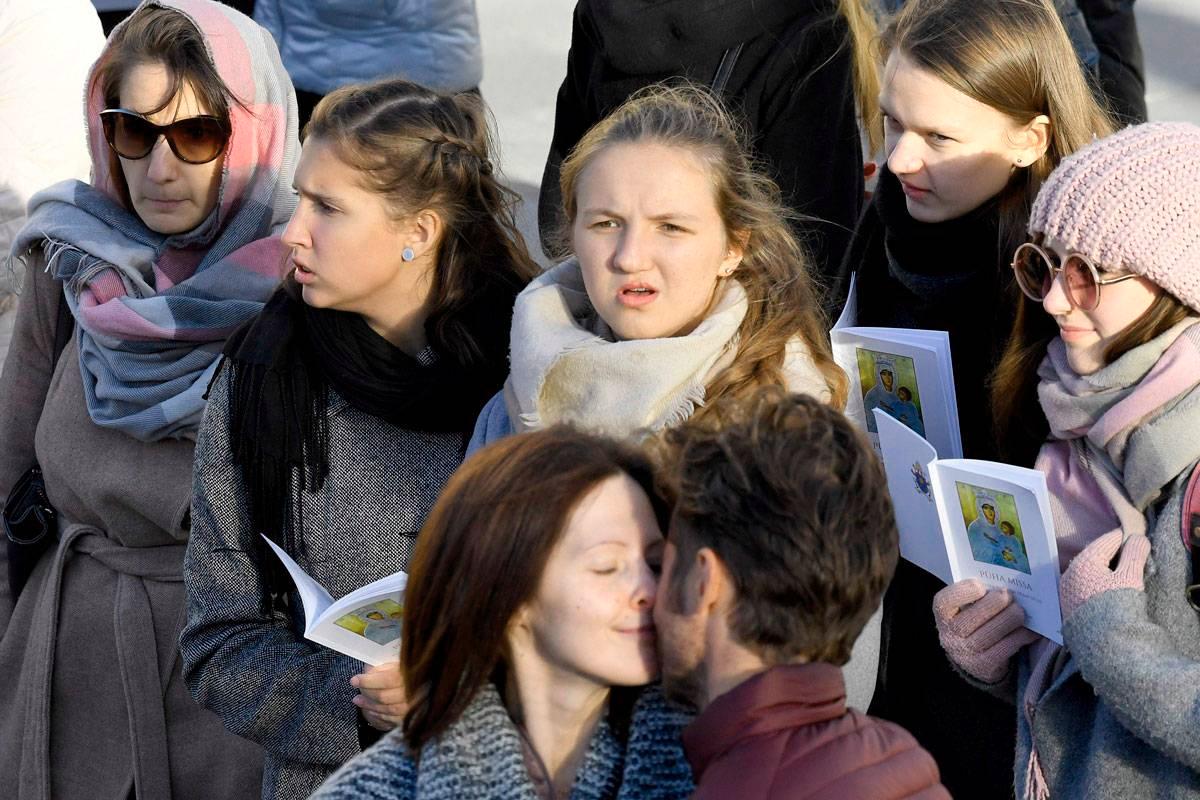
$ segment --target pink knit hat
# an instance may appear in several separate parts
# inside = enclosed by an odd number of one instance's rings
[[[1142,274],[1193,309],[1200,310],[1200,127],[1189,123],[1163,122],[1132,126],[1091,144],[1062,161],[1043,185],[1033,206],[1028,230],[1034,234],[1049,234],[1064,243],[1068,249],[1086,254],[1102,269]]]

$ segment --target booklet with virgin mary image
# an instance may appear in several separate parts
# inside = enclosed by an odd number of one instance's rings
[[[956,458],[962,455],[959,420],[948,337],[948,332],[899,328],[857,327],[856,279],[852,276],[846,305],[830,333],[834,359],[851,380],[846,412],[848,417],[866,431],[874,446],[879,449],[878,429],[872,411],[879,409],[927,440],[942,458]]]
[[[933,447],[907,426],[877,409],[875,413],[882,459],[895,511],[902,556],[948,583],[974,577],[990,587],[1009,589],[1026,613],[1026,627],[1060,644],[1062,640],[1058,585],[1059,572],[1057,548],[1044,474],[1038,471],[995,462],[967,459],[939,459]]]
[[[294,582],[305,613],[305,638],[374,666],[399,659],[403,595],[407,580],[407,573],[399,572],[366,585],[334,601],[327,591],[304,571],[283,549],[264,536],[266,541],[285,566]]]

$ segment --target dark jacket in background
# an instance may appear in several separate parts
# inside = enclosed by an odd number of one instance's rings
[[[1134,0],[1057,0],[1057,5],[1071,4],[1076,5],[1094,45],[1097,56],[1093,74],[1101,94],[1106,98],[1111,110],[1121,124],[1136,124],[1147,121],[1148,115],[1145,93],[1145,65],[1134,13]]]
[[[684,732],[684,746],[698,786],[693,800],[836,800],[899,800],[903,798],[948,800],[949,795],[939,782],[937,764],[906,731],[893,724],[877,720],[846,707],[842,670],[828,663],[778,666],[753,677],[715,699]]]
[[[863,186],[861,145],[856,115],[851,46],[848,29],[833,0],[580,0],[575,11],[567,74],[558,93],[554,133],[539,197],[539,228],[543,248],[553,256],[563,214],[559,183],[560,163],[588,129],[640,88],[678,75],[711,87],[725,52],[743,45],[722,95],[748,124],[754,151],[783,191],[785,202],[799,212],[825,221],[801,226],[820,277],[832,275],[839,264],[862,204]]]
[[[958,219],[933,224],[917,222],[908,213],[899,181],[884,167],[872,203],[864,213],[843,266],[843,290],[851,272],[857,272],[858,325],[948,330],[965,457],[995,459],[997,455],[986,385],[987,377],[998,361],[1012,325],[1015,303],[1009,272],[998,255],[998,212],[995,200]],[[970,688],[951,667],[939,643],[932,611],[932,597],[944,584],[920,568],[902,560],[884,598],[878,681],[869,712],[905,727],[937,760],[944,783],[954,796],[999,799],[1011,797],[1015,734],[1012,705]]]
[[[1145,67],[1134,11],[1134,0],[1053,0],[1073,47],[1097,94],[1106,104],[1122,125],[1144,123],[1148,118],[1145,96]],[[904,5],[904,0],[881,0],[881,9],[892,14]]]

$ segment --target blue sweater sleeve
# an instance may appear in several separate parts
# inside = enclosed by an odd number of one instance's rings
[[[491,398],[482,410],[478,418],[472,435],[466,449],[467,458],[478,450],[491,443],[506,437],[514,433],[502,390]]]
[[[228,373],[223,373],[214,384],[197,443],[191,533],[184,564],[184,580],[187,592],[187,617],[180,641],[184,678],[196,702],[217,714],[231,732],[258,743],[282,760],[335,767],[359,752],[356,708],[349,679],[363,668],[358,661],[302,639],[285,611],[264,608],[265,567],[260,563],[241,468],[234,464],[229,438]]]

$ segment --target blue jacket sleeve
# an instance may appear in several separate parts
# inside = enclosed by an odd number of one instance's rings
[[[481,411],[466,449],[467,458],[485,446],[508,436],[514,432],[503,395],[503,390],[492,397]]]
[[[191,533],[184,564],[184,580],[187,593],[187,617],[180,641],[184,678],[196,702],[217,714],[231,732],[254,741],[283,760],[319,765],[337,766],[358,753],[357,712],[349,679],[363,668],[359,662],[303,639],[297,630],[302,621],[281,610],[265,607],[265,565],[260,565],[241,468],[234,463],[229,438],[228,378],[224,372],[214,384],[197,443]]]

